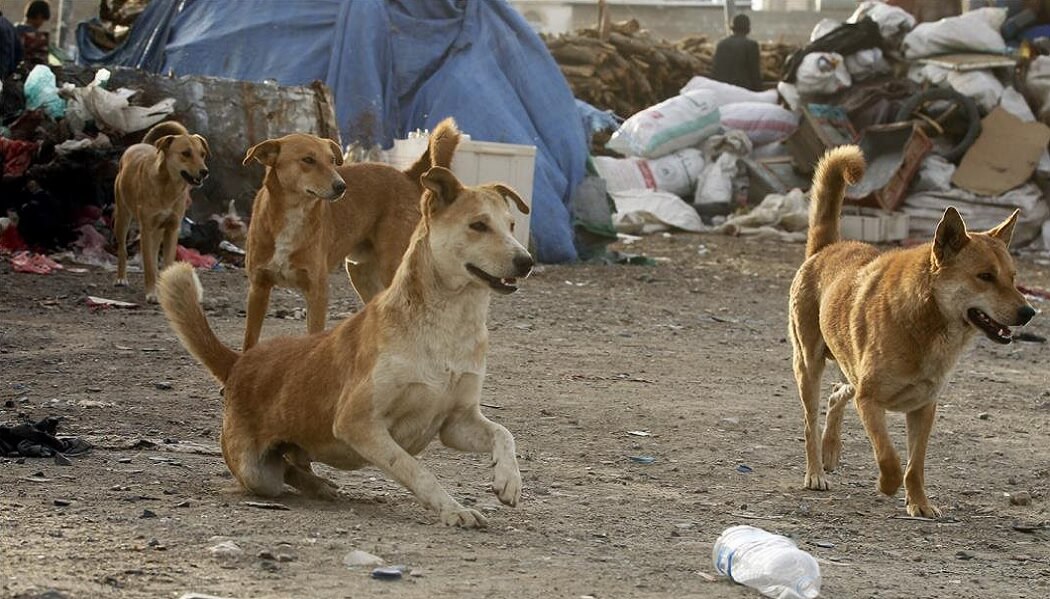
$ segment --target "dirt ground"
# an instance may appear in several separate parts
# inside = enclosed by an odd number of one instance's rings
[[[156,307],[89,312],[86,294],[137,301],[138,291],[113,289],[109,272],[18,275],[0,265],[0,424],[52,415],[64,418],[61,433],[86,437],[100,447],[65,467],[46,459],[0,459],[0,596],[33,597],[50,588],[72,597],[177,597],[190,590],[226,597],[758,597],[757,593],[724,581],[710,582],[712,541],[729,524],[748,523],[791,536],[821,561],[824,597],[945,598],[1050,597],[1050,345],[1018,342],[1002,347],[982,338],[965,354],[942,399],[927,464],[928,493],[947,513],[941,522],[904,519],[903,492],[891,500],[876,494],[876,469],[865,434],[850,407],[844,431],[844,461],[827,492],[803,491],[802,424],[785,337],[787,289],[803,248],[713,236],[652,237],[628,249],[666,260],[655,266],[547,266],[528,280],[516,295],[493,298],[485,412],[515,434],[526,489],[519,509],[502,508],[488,489],[490,475],[485,456],[459,454],[434,445],[422,458],[456,497],[488,513],[490,528],[481,532],[444,528],[405,491],[373,469],[350,473],[320,469],[342,485],[343,500],[332,504],[285,495],[286,512],[249,507],[216,451],[222,403],[216,386],[176,341]],[[243,331],[244,272],[203,272],[209,318],[225,340],[238,346]],[[294,318],[302,300],[283,290],[275,295],[263,336],[302,333],[306,322]],[[346,567],[342,558],[358,548],[414,570],[400,581],[373,580],[368,567]],[[1019,280],[1031,286],[1050,288],[1049,262],[1021,259]],[[331,314],[350,312],[356,301],[344,278],[334,274]],[[227,539],[244,550],[241,556],[220,557],[209,549]],[[904,417],[894,415],[890,431],[903,455]],[[1044,314],[1027,330],[1050,336],[1050,322]],[[1007,494],[1030,493],[1030,505],[1012,506]],[[632,455],[656,458],[652,464],[635,463]]]

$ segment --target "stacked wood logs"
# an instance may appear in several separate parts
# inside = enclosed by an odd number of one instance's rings
[[[714,43],[702,37],[685,38],[676,44],[655,37],[641,27],[637,20],[632,20],[611,24],[604,40],[597,28],[583,29],[571,34],[544,37],[546,44],[560,67],[576,97],[602,109],[610,109],[622,116],[629,116],[647,107],[674,96],[692,76],[708,74],[713,60]],[[780,68],[794,47],[779,43],[763,43],[762,48],[762,64],[763,78],[770,81],[779,80]]]

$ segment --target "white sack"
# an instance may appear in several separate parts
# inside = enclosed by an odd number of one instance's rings
[[[856,23],[869,16],[878,24],[881,36],[886,40],[897,43],[910,31],[916,26],[916,18],[902,8],[888,5],[881,1],[864,0],[857,8],[848,20],[847,23]]]
[[[815,26],[811,33],[809,42],[812,42],[835,30],[842,25],[842,22],[835,19],[827,18],[822,18]]]
[[[885,58],[881,49],[877,48],[869,48],[871,49],[862,50],[845,57],[845,66],[853,81],[862,81],[877,76],[890,73],[892,68]]]
[[[919,24],[903,39],[904,56],[909,59],[921,58],[941,54],[963,52],[996,53],[1005,53],[1006,45],[999,31],[1006,17],[1006,10],[998,8],[981,8],[959,16],[945,18],[938,21]]]
[[[774,104],[747,102],[724,105],[720,110],[720,119],[723,129],[744,131],[754,146],[759,146],[774,143],[786,139],[798,128],[799,116],[789,110]]]
[[[606,147],[624,155],[648,158],[658,158],[680,149],[696,145],[720,130],[719,115],[716,94],[707,90],[694,90],[674,97],[642,111],[628,118],[612,136]]]
[[[796,77],[796,86],[799,93],[805,95],[828,95],[835,94],[851,86],[851,78],[845,66],[843,57],[836,53],[829,53],[813,52],[805,56],[799,66]]]
[[[599,176],[605,180],[609,192],[643,189],[662,191],[682,196],[692,195],[698,177],[706,164],[701,151],[693,148],[687,148],[657,159],[649,160],[638,158],[618,158],[599,156],[592,159]]]
[[[706,229],[697,212],[678,196],[670,193],[646,190],[629,190],[610,193],[617,210],[612,217],[614,226],[618,232],[632,234],[646,234],[674,228],[692,232],[700,232]]]
[[[777,103],[777,94],[775,90],[768,90],[761,92],[757,92],[741,87],[700,76],[694,76],[680,91],[680,95],[690,91],[705,90],[711,92],[715,95],[715,103],[719,106],[740,102],[761,102],[773,104]]]

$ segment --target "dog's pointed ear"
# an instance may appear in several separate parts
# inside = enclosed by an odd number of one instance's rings
[[[448,169],[439,166],[431,168],[421,176],[420,183],[437,202],[430,205],[434,207],[446,207],[454,202],[456,198],[463,189],[462,185],[452,172]]]
[[[519,211],[524,214],[529,214],[530,210],[528,205],[524,201],[512,188],[503,184],[493,184],[492,188],[496,190],[503,197],[513,202]]]
[[[965,224],[959,212],[953,207],[948,207],[938,225],[933,244],[933,253],[937,263],[942,263],[948,260],[961,251],[970,240]]]
[[[335,160],[335,164],[339,166],[343,165],[344,161],[342,149],[335,141],[329,139],[330,140],[326,140],[330,147],[333,156]]]
[[[254,159],[267,166],[274,166],[280,150],[280,143],[276,140],[267,140],[250,148],[247,152],[242,164],[246,166]]]
[[[1017,220],[1020,212],[1018,208],[1003,222],[992,229],[986,232],[986,234],[1001,240],[1009,247]]]
[[[166,152],[170,147],[174,141],[176,137],[175,135],[167,135],[158,139],[154,142],[154,146],[163,152]]]
[[[211,155],[210,147],[206,139],[202,136],[198,134],[194,134],[193,138],[200,142],[200,143],[203,148],[205,153],[205,157],[210,157]]]

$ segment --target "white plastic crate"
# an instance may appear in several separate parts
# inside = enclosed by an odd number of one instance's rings
[[[464,136],[455,153],[451,167],[454,174],[466,185],[477,185],[487,183],[503,183],[514,189],[531,209],[536,150],[534,146],[474,141]],[[399,169],[405,169],[411,166],[426,149],[428,138],[424,136],[415,136],[404,140],[395,140],[393,148],[385,153],[385,162]],[[512,207],[511,211],[515,218],[515,238],[525,246],[529,247],[530,216],[521,213]]]
[[[909,216],[902,212],[886,212],[881,210],[868,208],[850,208],[842,214],[840,226],[841,238],[871,243],[880,243],[901,241],[907,238],[909,229]]]

